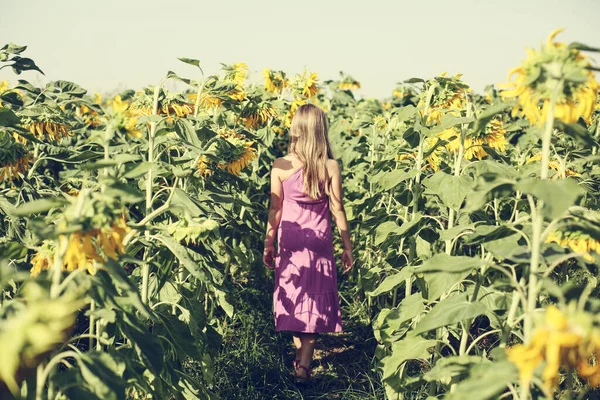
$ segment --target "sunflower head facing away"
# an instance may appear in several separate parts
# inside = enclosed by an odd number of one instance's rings
[[[582,118],[586,123],[590,124],[599,89],[599,85],[594,76],[588,57],[583,55],[576,46],[554,41],[555,36],[563,30],[559,28],[550,34],[546,43],[540,50],[527,49],[528,56],[519,67],[514,68],[509,72],[508,83],[500,85],[506,89],[499,93],[503,100],[515,98],[517,102],[512,111],[512,116],[523,116],[528,119],[531,124],[539,125],[543,124],[550,109],[552,96],[556,91],[556,103],[554,111],[554,116],[566,123],[573,123]]]
[[[418,105],[422,107],[420,113],[423,117],[427,111],[426,123],[430,124],[434,123],[439,124],[442,115],[449,113],[459,116],[461,111],[465,109],[467,98],[467,94],[471,92],[471,88],[459,79],[463,74],[458,74],[453,77],[446,77],[446,71],[439,76],[425,82],[424,89],[420,94],[420,99]],[[432,95],[428,100],[428,94],[431,90]],[[429,101],[429,104],[425,104]]]

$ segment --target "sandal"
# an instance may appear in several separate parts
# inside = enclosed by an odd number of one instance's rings
[[[296,369],[296,373],[298,369],[303,369],[306,371],[307,375],[306,377],[302,377],[296,374],[294,376],[296,384],[297,383],[302,383],[304,384],[309,382],[311,377],[312,369],[304,366],[300,364],[296,364],[299,366]]]

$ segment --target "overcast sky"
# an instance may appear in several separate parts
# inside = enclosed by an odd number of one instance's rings
[[[13,82],[20,78],[39,84],[58,79],[74,81],[92,92],[108,92],[129,87],[137,90],[146,84],[156,84],[169,70],[194,78],[195,69],[178,61],[177,57],[199,58],[207,74],[215,73],[222,63],[247,62],[252,81],[260,79],[262,68],[281,69],[290,74],[301,72],[304,66],[318,73],[321,80],[338,79],[340,70],[349,74],[362,83],[358,95],[383,98],[390,95],[397,82],[413,77],[427,78],[446,71],[450,74],[463,73],[463,79],[477,91],[481,91],[486,84],[504,82],[509,69],[518,65],[526,56],[525,47],[538,47],[553,29],[563,26],[566,30],[557,38],[564,42],[578,41],[600,48],[600,0],[411,0],[302,0],[215,0],[209,1],[157,0],[0,0],[0,45],[9,42],[29,46],[24,55],[33,58],[46,75],[25,73],[18,77],[7,69],[0,71],[0,78]],[[594,58],[600,63],[600,54]]]

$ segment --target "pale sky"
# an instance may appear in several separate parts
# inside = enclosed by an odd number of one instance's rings
[[[183,76],[197,78],[197,70],[178,61],[177,57],[200,58],[206,74],[214,74],[220,67],[220,63],[246,62],[250,70],[250,81],[262,79],[260,73],[266,67],[294,74],[305,68],[318,72],[321,81],[339,78],[339,70],[349,74],[362,83],[358,96],[383,98],[391,95],[396,83],[412,77],[428,78],[446,71],[450,74],[463,73],[463,80],[477,91],[482,91],[486,84],[504,82],[509,69],[518,65],[526,56],[525,47],[537,48],[554,28],[565,27],[558,40],[566,42],[577,41],[600,48],[600,0],[412,0],[302,0],[220,0],[206,1],[162,0],[0,0],[0,46],[9,42],[28,46],[24,56],[33,58],[46,75],[28,72],[16,77],[7,67],[0,71],[0,80],[26,79],[35,84],[43,84],[51,80],[71,80],[92,92],[112,92],[116,89],[131,88],[137,90],[145,85],[158,83],[170,69]],[[593,56],[600,63],[600,54]]]

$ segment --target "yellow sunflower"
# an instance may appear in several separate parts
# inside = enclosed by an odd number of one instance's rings
[[[549,160],[548,166],[553,169],[559,172],[562,172],[561,164],[558,162],[554,160]],[[542,153],[540,152],[529,158],[526,162],[526,164],[533,163],[531,162],[541,161],[542,157]],[[574,176],[580,176],[580,174],[575,171],[565,168],[565,177]],[[560,174],[556,174],[553,178],[560,178]]]
[[[554,113],[555,117],[566,123],[575,123],[581,117],[589,126],[600,86],[594,77],[588,57],[583,55],[580,51],[563,43],[554,43],[554,37],[564,29],[557,29],[550,34],[546,44],[539,50],[527,49],[528,56],[519,67],[513,69],[509,72],[508,83],[500,85],[506,89],[499,93],[503,100],[517,98],[517,103],[512,110],[512,116],[525,116],[531,124],[538,125],[543,124],[550,109],[552,94],[557,86],[560,91],[557,98]]]
[[[591,326],[591,321],[588,315],[578,314],[568,317],[554,305],[549,305],[546,309],[545,319],[544,323],[537,327],[530,344],[526,345],[518,344],[507,349],[507,358],[518,367],[521,384],[526,386],[530,384],[536,368],[545,360],[546,363],[542,373],[542,378],[545,388],[551,393],[555,392],[559,379],[560,369],[575,370],[593,386],[597,386],[600,382],[600,367],[596,365],[590,365],[589,361],[594,355],[598,360],[600,340]]]
[[[304,82],[304,86],[302,92],[303,95],[309,98],[310,98],[316,95],[318,91],[317,83],[318,79],[318,76],[316,72],[311,72],[308,76]]]
[[[14,180],[20,179],[20,174],[25,174],[29,169],[33,159],[25,149],[19,148],[16,156],[12,156],[7,153],[4,156],[8,157],[4,160],[0,161],[0,182],[8,181],[10,184]]]
[[[421,94],[418,106],[422,107],[420,114],[424,117],[427,94],[431,85],[436,85],[436,90],[434,90],[428,109],[428,113],[426,123],[430,124],[434,123],[439,124],[442,115],[449,113],[460,117],[460,111],[464,109],[467,99],[467,94],[471,92],[470,87],[460,80],[462,74],[458,74],[451,78],[446,77],[447,72],[443,72],[440,76],[432,79],[425,83],[425,88]]]
[[[49,120],[25,118],[23,122],[24,127],[33,135],[37,138],[41,140],[48,138],[52,140],[57,141],[66,136],[73,136],[73,134],[70,130],[70,126],[64,123],[56,122]],[[25,144],[27,143],[27,139],[15,133],[14,138],[21,143]]]
[[[86,269],[90,274],[95,274],[96,270],[96,263],[104,263],[108,258],[115,259],[121,254],[125,254],[125,248],[123,242],[125,235],[131,229],[126,224],[124,218],[120,217],[115,220],[109,227],[89,230],[90,231],[79,231],[64,235],[59,235],[59,248],[67,247],[63,259],[63,269],[69,271],[73,271],[77,269]]]
[[[600,242],[598,239],[591,236],[587,233],[573,229],[564,231],[554,231],[549,234],[545,241],[547,243],[554,242],[563,247],[569,248],[575,252],[583,253],[586,260],[590,262],[594,262],[594,257],[590,254],[591,250],[600,255]]]
[[[266,67],[261,74],[265,79],[264,87],[266,91],[276,94],[280,93],[291,84],[283,71],[272,71]]]
[[[213,175],[213,171],[210,167],[210,160],[205,155],[201,155],[197,163],[197,170],[200,175],[204,177],[205,177]]]
[[[244,125],[249,129],[256,129],[261,126],[267,123],[269,119],[273,118],[277,116],[276,110],[267,103],[261,103],[247,116],[242,118]]]

